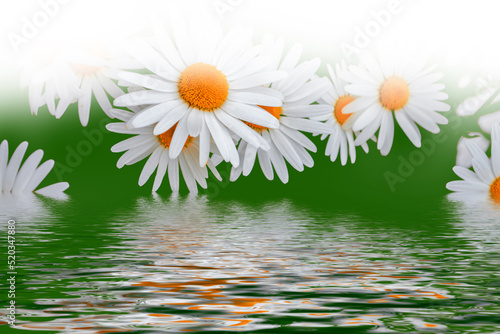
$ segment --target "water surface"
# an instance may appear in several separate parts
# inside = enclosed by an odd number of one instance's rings
[[[500,333],[500,227],[500,213],[494,208],[485,209],[444,200],[437,205],[440,215],[425,212],[407,219],[384,219],[379,215],[312,209],[290,200],[250,203],[238,201],[216,201],[204,197],[166,198],[153,196],[134,199],[125,204],[94,212],[92,207],[75,209],[73,201],[61,202],[32,198],[18,221],[17,255],[19,260],[17,290],[18,316],[14,332],[33,330],[60,333],[164,333],[207,331],[221,332],[246,331],[269,333],[320,331],[346,333],[407,333],[411,332]],[[9,212],[3,210],[2,219],[7,219]],[[1,332],[10,330],[3,324]],[[2,296],[7,290],[2,286]]]

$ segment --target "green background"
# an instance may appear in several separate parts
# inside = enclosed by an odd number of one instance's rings
[[[367,155],[358,146],[356,162],[342,167],[339,160],[332,163],[324,153],[326,142],[311,136],[318,149],[316,153],[311,153],[316,165],[312,168],[306,168],[304,172],[298,172],[289,166],[290,181],[283,185],[276,176],[274,181],[266,180],[257,163],[249,177],[241,177],[235,182],[228,182],[229,165],[224,163],[217,167],[226,180],[219,182],[212,176],[208,182],[209,190],[200,189],[200,193],[223,199],[236,199],[248,201],[262,201],[288,198],[312,207],[328,207],[343,210],[390,213],[400,211],[407,217],[406,210],[420,210],[435,206],[448,192],[445,188],[446,183],[457,178],[451,170],[455,163],[457,140],[469,131],[478,131],[477,116],[467,117],[456,117],[455,109],[467,94],[475,94],[473,89],[458,89],[456,84],[461,73],[449,72],[445,76],[451,111],[444,114],[450,121],[448,125],[441,126],[442,132],[436,135],[421,129],[423,143],[426,148],[419,149],[413,146],[396,123],[394,143],[389,156],[383,157],[376,148],[376,143],[370,141],[370,151]],[[72,198],[83,197],[93,201],[106,200],[119,200],[151,193],[153,177],[142,188],[136,184],[145,161],[117,170],[116,163],[120,155],[109,151],[112,145],[130,136],[108,132],[103,125],[114,121],[107,118],[93,98],[90,121],[87,127],[81,127],[78,117],[76,104],[71,105],[59,120],[49,114],[46,107],[41,107],[37,116],[30,114],[27,94],[11,84],[6,97],[0,101],[0,137],[9,141],[10,153],[24,139],[30,143],[28,153],[41,148],[45,153],[44,159],[54,159],[57,165],[42,185],[64,180],[71,184],[67,192]],[[164,195],[172,193],[166,179],[157,193]],[[181,183],[181,194],[187,194],[187,188]],[[482,111],[495,111],[495,105]],[[395,181],[392,187],[388,178]]]
[[[482,289],[486,285],[496,288],[499,280],[495,273],[498,253],[479,252],[466,240],[459,237],[456,225],[461,219],[456,207],[446,200],[446,183],[457,178],[452,172],[458,139],[469,131],[478,131],[477,116],[459,119],[453,112],[466,95],[475,93],[473,89],[459,90],[456,83],[462,74],[449,71],[445,76],[451,111],[446,114],[451,124],[442,127],[442,134],[436,135],[422,131],[423,141],[436,144],[429,152],[415,148],[397,125],[392,151],[383,158],[372,141],[367,155],[358,147],[356,163],[342,166],[339,161],[333,163],[324,154],[325,142],[313,137],[319,152],[312,154],[316,165],[300,173],[289,167],[290,181],[284,185],[278,179],[267,181],[257,165],[249,177],[242,177],[235,182],[228,182],[229,166],[223,163],[219,169],[225,181],[219,182],[212,176],[209,181],[209,189],[200,191],[206,198],[214,213],[209,219],[215,224],[226,224],[237,232],[245,225],[226,217],[235,205],[244,206],[242,219],[252,225],[260,211],[271,205],[280,206],[288,202],[297,217],[283,216],[283,219],[301,219],[308,222],[306,230],[299,235],[313,249],[316,243],[326,242],[332,245],[364,242],[374,247],[392,261],[400,261],[398,252],[406,252],[423,261],[438,261],[440,268],[434,273],[438,279],[462,282],[475,288],[451,290],[457,298],[451,301],[414,300],[406,306],[450,310],[459,304],[461,311],[470,313],[471,302],[479,306],[499,293]],[[61,119],[57,120],[42,106],[37,117],[30,114],[27,95],[13,84],[5,88],[6,97],[0,100],[0,139],[8,139],[10,151],[24,140],[30,142],[29,153],[41,148],[45,151],[44,160],[51,158],[71,169],[67,170],[60,165],[47,177],[42,186],[61,181],[70,182],[69,201],[59,202],[41,198],[50,208],[50,217],[38,217],[19,228],[20,261],[17,301],[27,308],[43,310],[47,306],[36,303],[35,299],[56,299],[81,290],[74,284],[93,284],[94,276],[81,271],[120,266],[148,265],[152,260],[146,255],[120,261],[122,239],[135,240],[130,225],[138,229],[148,222],[136,217],[138,199],[151,197],[152,179],[143,188],[136,184],[145,161],[117,170],[116,163],[120,155],[109,152],[111,146],[129,136],[107,132],[102,126],[110,122],[93,99],[90,123],[85,129],[80,125],[76,105],[71,105]],[[461,329],[479,322],[490,330],[499,323],[494,316],[478,316],[463,323],[459,321],[447,323],[447,327]],[[401,161],[411,162],[412,157],[423,158],[408,175],[400,175]],[[158,192],[168,208],[171,191],[166,179]],[[33,280],[59,275],[65,278],[58,280],[49,280],[35,291],[26,288],[34,286]],[[397,184],[393,192],[387,181],[387,171],[405,179]],[[288,317],[271,317],[269,323],[285,326],[295,320]],[[366,332],[367,327],[337,328],[339,332]],[[304,332],[306,328],[283,328],[263,332]],[[37,322],[51,320],[53,316],[44,318],[24,316],[20,319]],[[191,221],[181,220],[177,223],[189,229]],[[352,231],[350,235],[334,232],[343,228]],[[1,326],[1,333],[20,332]],[[285,233],[288,227],[286,223],[275,228]],[[483,268],[484,274],[477,274],[475,263]],[[395,329],[405,333],[410,329],[395,325]],[[68,155],[70,151],[79,153],[80,160]],[[187,196],[187,189],[182,184],[181,197]],[[32,230],[45,231],[47,235],[36,235]],[[495,111],[496,106],[490,106],[482,112]],[[400,244],[407,236],[412,239],[407,243]],[[116,232],[116,225],[120,228],[124,236]],[[453,255],[442,256],[443,249]],[[467,263],[462,271],[458,263]],[[2,285],[2,302],[6,291]],[[74,313],[63,317],[79,317]],[[88,134],[98,141],[91,142]],[[158,215],[169,214],[160,210]],[[319,328],[307,330],[320,332]],[[268,232],[265,227],[262,236]]]

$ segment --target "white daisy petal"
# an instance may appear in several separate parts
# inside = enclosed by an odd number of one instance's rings
[[[333,133],[334,131],[333,127],[323,123],[311,120],[305,119],[300,119],[289,117],[281,117],[281,123],[293,129],[299,130],[312,133]]]
[[[65,190],[69,188],[69,183],[65,182],[59,182],[43,188],[36,190],[35,193],[36,193],[43,196],[56,198],[60,197]]]
[[[417,127],[410,123],[413,123],[413,121],[409,119],[407,114],[403,109],[398,111],[394,112],[396,120],[412,143],[417,147],[421,147],[421,136],[419,131]]]
[[[481,181],[475,173],[468,169],[464,167],[459,166],[455,166],[454,168],[453,166],[453,170],[457,175],[457,176],[461,177],[464,181],[481,183]]]
[[[263,135],[265,138],[270,144],[269,157],[276,172],[276,173],[280,179],[284,184],[288,183],[289,177],[287,167],[285,161],[283,157],[275,146],[270,138],[268,133],[264,132]]]
[[[123,90],[119,88],[117,84],[115,84],[112,80],[107,77],[103,75],[98,75],[97,78],[99,82],[106,92],[114,98],[116,98],[124,94]]]
[[[204,119],[203,112],[197,109],[193,108],[191,108],[188,115],[187,123],[189,135],[193,137],[197,137],[200,135],[203,125]]]
[[[374,136],[381,124],[382,118],[383,113],[380,113],[378,117],[369,125],[357,136],[356,135],[355,144],[356,146],[360,145],[364,143]]]
[[[78,106],[79,116],[82,126],[87,126],[89,120],[91,103],[92,95],[92,86],[90,78],[85,77],[82,82],[81,88],[83,95],[78,100]]]
[[[257,156],[257,151],[258,151],[255,147],[251,145],[247,145],[246,148],[243,159],[242,170],[244,176],[248,176],[252,170]]]
[[[295,169],[299,171],[303,171],[304,169],[303,165],[300,158],[286,137],[278,130],[272,130],[268,132],[274,144],[278,150],[283,156]]]
[[[275,71],[273,72],[267,72],[254,74],[241,79],[235,81],[231,83],[231,89],[243,89],[250,88],[266,84],[283,79],[287,75],[286,72],[280,71]]]
[[[187,126],[187,117],[184,117],[178,122],[173,135],[172,138],[169,149],[169,158],[174,159],[178,157],[183,150],[189,137],[189,134]]]
[[[283,133],[289,137],[301,146],[304,147],[310,151],[315,152],[317,151],[315,144],[306,136],[300,132],[294,129],[291,129],[286,126],[281,126],[280,129]]]
[[[478,176],[484,183],[489,184],[493,182],[495,178],[490,161],[487,157],[485,153],[472,141],[468,141],[467,146],[473,157],[472,163],[474,170]]]
[[[295,44],[290,50],[279,66],[279,70],[282,71],[290,72],[297,64],[302,54],[302,52],[303,48],[301,44]]]
[[[159,135],[169,130],[173,126],[182,118],[187,114],[189,108],[186,104],[181,104],[171,110],[158,122],[154,128],[153,135]],[[140,126],[136,122],[131,123],[135,126]]]
[[[181,58],[177,50],[169,36],[162,25],[159,19],[155,18],[152,23],[152,27],[155,35],[155,39],[161,52],[162,52],[165,57],[179,72],[186,68],[186,66],[184,62]]]
[[[497,177],[500,176],[500,124],[495,122],[492,126],[491,145],[491,163],[494,175]]]
[[[119,97],[114,100],[114,105],[120,107],[126,107],[142,105],[151,105],[164,103],[178,98],[178,93],[170,93],[160,92],[148,90],[140,90],[140,91],[128,93]]]
[[[143,186],[149,179],[150,177],[156,169],[159,163],[160,159],[161,156],[164,150],[163,146],[158,146],[149,158],[146,163],[140,175],[139,182],[138,181],[139,186]]]
[[[382,107],[377,104],[373,104],[375,105],[372,105],[357,118],[352,127],[354,131],[358,131],[362,130],[368,126],[380,115],[386,112],[387,111],[383,111]]]
[[[21,163],[26,152],[29,143],[25,141],[20,144],[16,149],[13,154],[5,170],[3,185],[3,189],[2,189],[4,193],[10,193],[15,182]]]
[[[267,179],[272,181],[274,178],[274,174],[270,157],[267,151],[259,150],[257,152],[259,163],[264,174]]]
[[[461,181],[451,181],[446,184],[446,188],[452,191],[465,192],[485,192],[489,191],[489,187],[486,184],[482,183],[471,182]]]
[[[174,93],[178,92],[178,86],[173,82],[169,82],[164,80],[156,79],[150,76],[132,72],[119,72],[119,78],[127,81],[139,86],[149,89],[162,92],[169,93]]]
[[[259,140],[259,135],[253,130],[248,126],[239,120],[229,116],[226,112],[217,110],[214,113],[221,123],[225,125],[228,129],[235,133],[245,141],[250,144],[256,147],[260,147],[261,143]]]
[[[166,173],[169,161],[168,152],[168,150],[164,149],[163,148],[162,154],[161,154],[155,178],[153,188],[153,192],[156,192],[159,188],[161,184]]]
[[[91,78],[91,83],[92,91],[98,103],[103,111],[109,116],[109,113],[112,108],[112,106],[110,102],[106,93],[95,76]]]
[[[384,112],[383,115],[380,128],[379,143],[378,141],[377,146],[383,156],[386,156],[389,152],[392,146],[394,135],[394,122],[392,112]]]
[[[228,96],[228,100],[231,101],[236,102],[253,105],[261,105],[271,107],[281,107],[283,103],[281,102],[283,101],[273,97],[251,92],[231,92]]]
[[[320,104],[316,105],[311,105],[293,106],[289,107],[287,106],[283,108],[283,114],[287,116],[302,117],[312,117],[327,114],[333,113],[334,107],[329,105]]]
[[[3,188],[3,184],[5,176],[5,172],[7,167],[8,159],[8,144],[7,140],[3,140],[1,144],[0,145],[0,193],[2,192]]]
[[[440,129],[436,122],[430,117],[425,113],[419,109],[412,106],[405,106],[406,114],[408,116],[414,121],[428,131],[432,133],[439,133]]]
[[[29,182],[41,161],[43,157],[43,150],[37,150],[28,157],[22,166],[17,174],[14,184],[12,187],[12,194],[18,194],[24,192],[26,186],[28,182]]]
[[[45,162],[36,169],[31,178],[28,182],[24,188],[24,192],[27,193],[33,192],[40,184],[50,172],[54,166],[55,164],[54,160],[48,160]]]
[[[179,164],[178,159],[174,159],[169,161],[167,172],[168,172],[168,176],[171,188],[173,192],[178,192],[179,190]]]
[[[207,126],[205,122],[203,122],[199,140],[200,142],[199,159],[200,167],[204,167],[209,159],[210,149],[210,133]]]
[[[345,132],[341,131],[340,134],[339,138],[340,140],[340,153],[341,163],[344,167],[346,165],[348,157],[348,145],[346,136]]]
[[[223,107],[227,114],[235,118],[257,125],[269,128],[279,128],[279,121],[272,115],[260,107],[247,105],[242,103],[238,103],[227,101]]]

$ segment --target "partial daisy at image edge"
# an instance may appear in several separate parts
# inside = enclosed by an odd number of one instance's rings
[[[0,199],[4,196],[12,195],[16,196],[26,194],[33,193],[57,199],[66,199],[64,192],[70,185],[66,182],[59,182],[37,190],[37,188],[50,172],[55,164],[54,160],[48,160],[41,164],[44,152],[40,148],[30,155],[22,162],[28,147],[28,142],[24,141],[16,148],[9,160],[9,154],[8,141],[4,139],[0,146]]]
[[[466,144],[472,157],[472,165],[474,171],[462,166],[454,166],[453,171],[463,180],[447,182],[446,188],[450,191],[471,197],[482,198],[489,198],[496,202],[500,202],[500,124],[495,122],[492,126],[491,149],[491,158],[489,158],[483,150],[473,141],[467,141]]]

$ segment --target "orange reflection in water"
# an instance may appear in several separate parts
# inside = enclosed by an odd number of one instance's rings
[[[139,260],[140,264],[123,265],[121,269],[99,274],[114,279],[119,283],[108,283],[103,279],[98,291],[105,299],[86,300],[86,296],[56,301],[60,306],[47,308],[45,317],[74,311],[78,318],[59,318],[51,321],[20,324],[23,328],[49,329],[57,324],[59,329],[72,330],[85,328],[86,333],[99,333],[136,330],[140,328],[168,328],[175,332],[208,329],[238,329],[251,330],[272,328],[258,317],[246,318],[251,315],[274,314],[301,317],[307,327],[307,319],[324,320],[335,326],[371,325],[384,328],[383,318],[391,316],[391,312],[384,314],[351,314],[342,309],[343,303],[357,303],[369,305],[397,303],[397,299],[411,298],[450,299],[446,291],[427,287],[424,276],[404,275],[424,268],[416,258],[411,264],[371,259],[368,252],[362,250],[363,243],[352,240],[323,245],[320,253],[315,250],[317,240],[307,241],[315,247],[304,247],[303,223],[308,221],[302,214],[281,204],[279,210],[274,207],[250,213],[242,209],[224,216],[224,223],[215,223],[209,207],[181,206],[181,210],[163,203],[158,207],[147,203],[136,220],[143,223],[120,227],[120,231],[126,231],[122,257]],[[348,292],[354,292],[363,297],[351,297]],[[183,214],[187,211],[191,212],[187,219]],[[96,312],[105,313],[97,316],[91,314]],[[89,290],[89,296],[97,292]],[[265,219],[255,219],[263,215]]]

